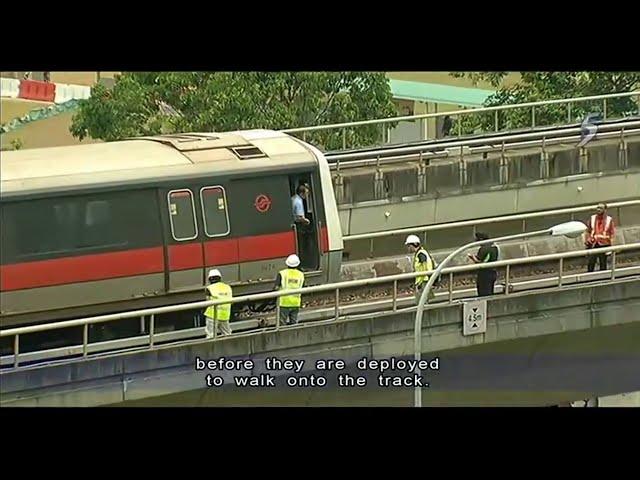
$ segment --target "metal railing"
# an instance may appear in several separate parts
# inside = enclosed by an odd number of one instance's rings
[[[340,317],[340,290],[378,285],[393,285],[392,311],[396,311],[398,302],[398,283],[414,279],[419,276],[430,275],[435,271],[431,270],[426,272],[402,274],[307,287],[295,290],[271,292],[234,297],[226,300],[205,301],[139,310],[59,322],[0,330],[0,337],[14,336],[13,361],[14,369],[20,366],[20,336],[32,333],[49,331],[74,327],[83,327],[82,357],[88,357],[89,339],[88,329],[90,325],[113,321],[145,317],[150,315],[149,333],[146,337],[146,348],[151,349],[154,345],[154,320],[156,315],[198,309],[225,304],[274,299],[284,295],[298,294],[305,295],[316,293],[334,292],[336,301],[332,318],[337,321]],[[563,287],[564,263],[567,259],[607,253],[611,253],[611,269],[609,278],[613,281],[616,277],[616,261],[618,253],[640,249],[640,243],[630,244],[597,249],[574,251],[479,264],[447,268],[442,271],[442,276],[449,276],[448,301],[453,302],[453,278],[454,274],[471,272],[488,268],[494,269],[505,267],[505,293],[510,294],[511,267],[541,262],[559,261],[558,287]],[[275,330],[280,330],[279,313],[277,306]]]
[[[560,278],[555,276],[515,281],[509,283],[509,294],[545,288],[562,288],[586,281],[598,281],[610,279],[610,270],[589,273],[563,274],[562,287],[558,287]],[[403,296],[397,293],[395,301],[390,299],[376,300],[365,303],[351,304],[343,303],[340,307],[340,315],[352,319],[358,318],[362,315],[369,315],[377,310],[391,310],[395,303],[395,310],[413,307],[415,301],[414,296],[409,294]],[[145,334],[131,337],[89,343],[86,350],[90,354],[112,354],[122,351],[135,351],[148,349],[149,337]],[[49,364],[67,361],[69,357],[80,356],[83,352],[83,345],[57,347],[20,354],[20,364],[25,364],[45,361]],[[155,344],[200,341],[205,334],[205,327],[194,327],[173,331],[161,332],[154,334]],[[300,323],[317,325],[334,322],[334,307],[321,307],[310,310],[305,308],[298,317]],[[476,288],[462,287],[449,292],[436,292],[431,302],[444,307],[456,300],[466,300],[476,295]],[[233,323],[233,333],[255,333],[256,329],[264,330],[275,325],[274,319],[264,318],[252,318],[239,321]],[[640,275],[640,266],[616,267],[616,280]],[[12,354],[0,357],[0,366],[13,366],[15,358]],[[494,296],[507,293],[502,283],[495,283]]]
[[[387,200],[395,195],[389,187],[394,171],[388,172],[381,167],[399,164],[414,170],[416,177],[415,182],[403,187],[409,190],[402,196],[440,194],[444,191],[453,191],[473,185],[486,187],[519,183],[527,183],[554,178],[566,178],[572,175],[589,173],[593,174],[618,172],[637,169],[635,159],[630,156],[630,144],[640,136],[640,119],[603,125],[588,148],[601,141],[617,142],[618,148],[617,156],[603,158],[593,157],[585,146],[579,148],[579,158],[573,157],[573,152],[581,140],[582,129],[577,127],[566,129],[555,130],[552,138],[548,138],[549,132],[519,134],[506,137],[485,138],[396,147],[327,156],[332,175],[336,200],[341,205],[366,201]],[[349,184],[345,170],[365,167],[375,169],[365,173],[373,176],[373,189],[361,191],[358,199]],[[517,148],[532,148],[538,152],[524,152],[519,156],[512,153]],[[539,155],[539,162],[531,162],[527,159],[532,155]],[[561,152],[560,161],[552,160]],[[481,172],[486,165],[491,171]],[[559,151],[550,151],[555,145]]]
[[[375,239],[406,234],[424,234],[422,243],[427,244],[427,232],[445,230],[454,228],[473,227],[473,234],[476,234],[476,226],[513,221],[521,221],[522,232],[526,231],[526,221],[530,219],[567,214],[571,214],[571,220],[574,220],[574,215],[581,212],[594,211],[598,205],[587,205],[589,206],[572,207],[528,213],[507,215],[487,218],[444,223],[401,228],[377,232],[373,232],[343,236],[343,242],[347,242],[359,240],[370,240],[370,253],[373,253],[373,243]],[[640,206],[640,200],[631,200],[629,201],[615,202],[607,203],[608,209],[618,209],[617,216],[620,219],[620,209],[632,206]]]
[[[355,160],[379,160],[383,158],[393,157],[422,155],[426,158],[430,158],[428,154],[435,155],[434,149],[441,156],[449,156],[448,150],[456,149],[460,155],[464,155],[464,147],[481,146],[495,152],[497,145],[502,149],[506,148],[535,146],[541,143],[545,146],[572,141],[580,141],[581,127],[570,127],[546,132],[537,132],[521,133],[499,137],[483,138],[476,138],[457,141],[431,142],[426,144],[383,148],[376,150],[366,150],[348,153],[327,154],[326,157],[329,162],[335,164],[339,167],[340,162],[348,162],[348,167],[368,165],[352,164]],[[626,135],[639,133],[640,120],[636,120],[599,125],[596,139],[614,138]],[[555,138],[548,138],[551,134]]]
[[[512,110],[531,109],[531,129],[541,125],[536,124],[536,109],[552,105],[565,105],[567,109],[567,122],[572,123],[572,107],[576,104],[595,101],[602,101],[602,108],[603,118],[607,120],[607,102],[612,99],[616,99],[632,97],[637,97],[638,108],[640,109],[640,90],[637,91],[562,99],[549,100],[534,102],[459,110],[455,111],[423,114],[343,123],[286,129],[281,132],[292,134],[302,134],[302,140],[306,141],[307,133],[332,130],[342,130],[342,149],[347,150],[347,130],[362,126],[382,125],[382,143],[387,144],[390,137],[390,128],[388,124],[406,121],[420,120],[422,124],[426,119],[435,119],[447,116],[455,120],[463,117],[494,112],[494,126],[495,132],[500,132],[499,117],[499,112]],[[458,126],[457,136],[462,137],[462,122],[457,122]],[[421,125],[420,131],[424,133],[426,129]]]

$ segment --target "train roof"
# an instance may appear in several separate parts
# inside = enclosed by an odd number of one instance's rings
[[[253,174],[263,172],[293,169],[317,165],[317,160],[312,152],[300,141],[283,133],[267,130],[250,130],[246,131],[223,133],[191,133],[145,137],[122,141],[83,145],[2,152],[0,163],[1,192],[3,197],[42,192],[54,192],[105,187],[130,184],[151,184],[176,178],[195,177],[215,173],[226,175],[241,173]]]

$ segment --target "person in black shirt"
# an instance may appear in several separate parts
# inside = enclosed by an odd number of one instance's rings
[[[477,287],[478,297],[494,295],[494,288],[497,277],[497,273],[495,269],[483,269],[478,271],[477,276]],[[471,258],[474,263],[481,263],[494,262],[498,260],[498,249],[496,245],[492,243],[491,244],[481,245],[476,255],[469,254],[469,258]],[[483,232],[477,232],[475,236],[477,241],[485,240],[489,239],[489,235]]]
[[[451,117],[448,115],[444,117],[442,127],[442,137],[447,137],[449,134],[453,123]]]

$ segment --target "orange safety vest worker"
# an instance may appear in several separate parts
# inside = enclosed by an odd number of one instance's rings
[[[615,233],[615,226],[612,217],[608,215],[601,215],[593,214],[590,219],[588,242],[592,245],[596,244],[599,245],[610,246],[612,242],[612,239]]]

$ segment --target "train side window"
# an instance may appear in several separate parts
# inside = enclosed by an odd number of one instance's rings
[[[111,202],[104,200],[90,200],[84,206],[85,208],[82,229],[82,238],[77,240],[78,246],[84,248],[107,246],[128,243],[122,238],[122,218],[112,218]],[[124,210],[119,213],[123,214]]]
[[[197,228],[195,218],[195,206],[192,192],[186,188],[179,190],[173,190],[169,192],[167,197],[168,203],[171,232],[174,239],[178,241],[182,241],[194,239],[198,236]]]
[[[110,205],[108,201],[100,200],[95,201],[90,201],[86,204],[85,213],[85,225],[88,227],[94,227],[109,224],[111,215],[110,209]]]
[[[223,187],[219,186],[214,186],[210,187],[203,187],[200,192],[203,213],[205,234],[209,237],[225,236],[229,234],[230,230],[229,225],[229,218],[225,191]]]
[[[147,213],[157,209],[155,191],[129,191],[87,196],[57,197],[13,202],[3,206],[3,229],[2,248],[3,262],[38,260],[47,257],[59,257],[116,247],[145,248],[160,241],[160,224],[156,217]]]

